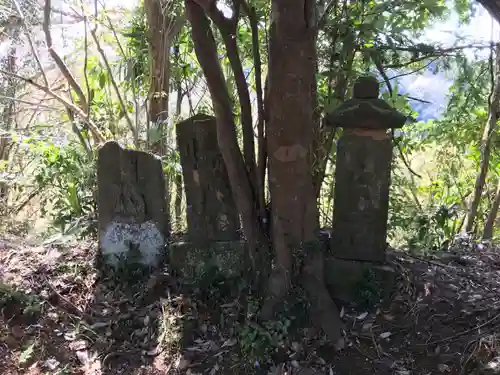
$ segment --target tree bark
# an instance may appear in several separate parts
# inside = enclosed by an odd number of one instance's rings
[[[149,96],[149,103],[148,120],[156,124],[156,130],[158,133],[158,138],[153,141],[151,145],[152,152],[162,156],[165,154],[165,135],[164,129],[168,121],[169,111],[168,113],[170,76],[170,47],[173,40],[180,31],[184,23],[184,18],[168,14],[169,9],[163,9],[162,1],[154,0],[144,0],[144,6],[148,23],[148,34],[150,53],[150,76],[151,84]]]
[[[269,281],[269,293],[261,313],[262,319],[270,319],[274,313],[275,307],[285,296],[294,282],[297,272],[312,305],[311,315],[318,321],[332,343],[337,344],[341,341],[341,323],[339,313],[324,284],[323,271],[323,256],[319,248],[303,248],[307,244],[317,244],[317,233],[319,225],[319,214],[316,202],[316,196],[311,169],[312,161],[312,147],[314,139],[313,115],[316,86],[314,73],[316,61],[314,27],[311,16],[315,3],[311,0],[304,0],[292,2],[285,0],[273,0],[270,30],[269,53],[269,122],[267,128],[267,137],[270,189],[272,205],[272,236],[276,259],[276,264]],[[296,252],[304,254],[304,264],[300,264]]]
[[[483,192],[489,167],[492,140],[496,127],[500,102],[500,46],[497,45],[496,50],[496,57],[494,87],[491,97],[488,120],[485,126],[481,142],[481,152],[480,167],[476,177],[474,192],[465,223],[465,232],[471,232],[473,228],[476,217]]]
[[[243,156],[245,165],[249,178],[254,198],[258,196],[257,174],[254,135],[252,117],[252,112],[250,96],[241,60],[239,54],[236,35],[239,17],[240,1],[234,1],[233,14],[231,19],[225,17],[223,13],[217,8],[215,1],[208,2],[201,0],[196,0],[197,3],[205,7],[205,11],[217,27],[223,40],[231,68],[233,72],[241,111],[240,119],[242,128],[243,138]],[[260,201],[253,199],[257,206],[259,213],[261,208]]]
[[[242,3],[244,12],[247,14],[250,23],[252,35],[252,48],[255,73],[255,81],[257,101],[257,136],[258,144],[257,175],[257,190],[260,213],[261,220],[266,219],[265,210],[265,178],[267,166],[267,158],[265,132],[264,105],[264,97],[262,85],[262,65],[260,51],[258,23],[257,15],[254,7],[250,8],[244,1]]]
[[[175,184],[176,197],[175,198],[174,209],[176,225],[176,229],[179,230],[180,228],[180,224],[182,221],[182,209],[183,187],[183,179],[181,171],[176,171],[174,180]],[[182,83],[180,77],[176,81],[176,89],[177,93],[176,106],[175,115],[176,113],[176,120],[180,119],[183,98]],[[176,49],[175,54],[175,58],[178,64],[179,54],[178,47]]]
[[[14,100],[5,99],[9,102],[5,104],[2,115],[2,130],[4,130],[6,134],[4,135],[0,135],[0,162],[8,163],[11,146],[11,140],[9,135],[7,135],[11,129],[14,119],[15,111]],[[6,56],[5,69],[9,72],[14,73],[16,69],[16,59],[17,49],[15,45],[14,45],[9,48],[7,58]],[[7,80],[5,92],[5,96],[9,98],[15,98],[16,88],[16,80],[12,77],[8,76],[4,78]],[[8,190],[8,184],[4,182],[0,182],[0,212],[3,207],[2,206],[7,204]],[[16,29],[13,34],[14,41],[18,38],[20,30]]]
[[[490,240],[493,238],[495,222],[497,217],[500,204],[500,182],[499,180],[497,187],[493,203],[484,226],[482,240]]]

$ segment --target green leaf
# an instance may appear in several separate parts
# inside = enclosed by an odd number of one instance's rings
[[[105,87],[107,79],[105,78],[107,78],[104,72],[102,72],[99,76],[99,86],[102,90]]]
[[[21,352],[19,359],[19,364],[23,364],[27,362],[32,356],[33,355],[36,342],[34,342]]]

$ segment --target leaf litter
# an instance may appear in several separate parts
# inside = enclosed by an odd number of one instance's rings
[[[61,246],[25,244],[18,238],[14,241],[1,240],[0,271],[3,299],[7,287],[27,297],[29,302],[2,304],[0,319],[0,373],[5,374],[229,374],[343,374],[422,374],[494,374],[500,371],[500,340],[497,333],[500,327],[500,250],[486,245],[467,251],[456,250],[437,254],[431,258],[421,258],[397,251],[390,251],[390,261],[400,274],[398,289],[391,299],[369,310],[359,310],[347,305],[341,307],[342,318],[346,324],[345,349],[339,353],[324,345],[320,335],[311,331],[300,338],[286,338],[277,348],[281,355],[267,369],[257,362],[245,373],[240,365],[249,359],[242,357],[238,333],[242,306],[241,301],[218,301],[215,307],[182,288],[179,281],[167,274],[156,274],[149,280],[129,288],[110,280],[102,279],[94,270],[95,249],[92,242]]]

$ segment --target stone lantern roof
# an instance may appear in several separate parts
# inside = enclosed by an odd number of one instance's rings
[[[372,76],[364,76],[358,78],[354,85],[353,92],[353,98],[346,101],[330,113],[325,116],[325,126],[338,127],[346,129],[364,129],[379,130],[400,128],[405,124],[407,117],[403,114],[389,105],[387,102],[379,98],[380,87],[376,78]]]

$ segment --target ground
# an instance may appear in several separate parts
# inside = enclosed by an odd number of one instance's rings
[[[244,319],[243,309],[252,310],[252,299],[238,299],[238,282],[215,282],[213,278],[202,282],[203,288],[189,288],[167,272],[156,273],[149,280],[104,278],[94,271],[95,245],[90,241],[71,241],[64,244],[35,245],[13,236],[3,236],[0,241],[0,373],[4,375],[25,374],[159,374],[334,374],[343,375],[366,374],[471,374],[500,373],[497,331],[500,324],[500,252],[496,248],[480,247],[423,259],[393,250],[389,257],[401,275],[397,291],[391,299],[364,309],[346,306],[342,307],[342,317],[346,325],[346,348],[338,354],[324,344],[321,335],[313,329],[294,329],[300,319],[300,304],[294,306],[288,316],[265,328]]]

